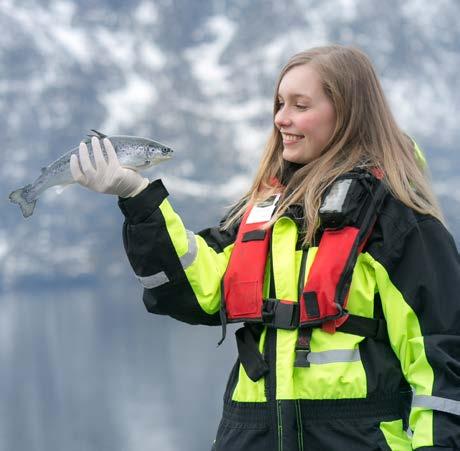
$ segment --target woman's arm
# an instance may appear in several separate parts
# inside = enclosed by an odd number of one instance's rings
[[[161,180],[155,180],[143,191],[133,198],[119,199],[119,206],[125,216],[123,231],[123,241],[128,258],[136,275],[144,287],[143,300],[149,312],[168,315],[179,320],[192,324],[204,324],[213,325],[220,324],[219,312],[220,304],[220,286],[236,236],[236,229],[228,232],[221,232],[218,227],[203,230],[197,234],[187,230],[167,199],[168,193]]]
[[[413,449],[460,449],[460,262],[459,255],[452,237],[440,222],[428,215],[418,220],[404,231],[400,230],[400,236],[392,236],[393,245],[387,248],[387,253],[375,261],[375,273],[392,347],[401,362],[402,371],[413,390],[413,399],[410,417],[410,426],[413,432]]]

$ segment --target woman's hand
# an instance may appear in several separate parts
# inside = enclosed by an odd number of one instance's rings
[[[120,164],[112,144],[108,138],[105,138],[103,143],[107,154],[107,162],[104,157],[99,139],[93,137],[91,141],[94,157],[96,167],[94,167],[90,159],[87,147],[85,143],[80,143],[79,150],[79,156],[72,154],[70,161],[70,170],[75,181],[91,190],[102,193],[117,195],[121,197],[132,197],[138,194],[146,188],[149,183],[148,179],[142,176],[134,170],[122,167]]]

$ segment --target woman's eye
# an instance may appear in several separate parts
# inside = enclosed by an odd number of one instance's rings
[[[296,107],[301,110],[306,110],[308,107],[305,105],[301,105],[297,104]]]

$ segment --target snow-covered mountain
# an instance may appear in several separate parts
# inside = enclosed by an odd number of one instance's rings
[[[61,196],[50,190],[38,202],[34,216],[24,221],[17,206],[8,203],[8,192],[33,181],[41,168],[75,146],[92,127],[110,134],[129,134],[151,137],[175,148],[175,159],[150,171],[150,178],[163,177],[174,205],[190,229],[196,230],[216,223],[225,208],[247,189],[271,126],[272,93],[278,71],[292,54],[309,47],[335,42],[360,46],[374,62],[399,123],[425,150],[434,182],[455,240],[460,243],[460,158],[459,154],[460,56],[460,3],[455,0],[389,0],[385,2],[374,0],[294,0],[288,2],[253,0],[174,0],[138,1],[1,0],[0,5],[0,134],[3,138],[0,171],[0,329],[5,376],[0,378],[2,409],[6,409],[0,429],[0,449],[17,450],[175,449],[201,450],[210,448],[220,409],[220,399],[234,352],[232,346],[214,351],[219,331],[187,327],[143,313],[138,286],[123,254],[121,240],[122,218],[114,199],[71,186]],[[203,395],[210,401],[203,402],[197,389],[201,378],[218,378],[218,384]]]

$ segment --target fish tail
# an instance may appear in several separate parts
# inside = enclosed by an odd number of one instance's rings
[[[32,201],[28,201],[25,196],[30,190],[30,188],[33,186],[29,184],[12,192],[9,196],[10,201],[13,203],[19,204],[23,215],[26,218],[32,215],[37,201],[36,199]]]

